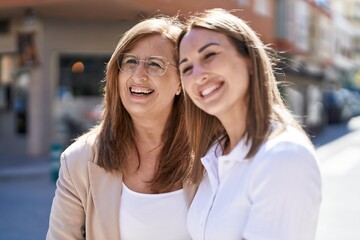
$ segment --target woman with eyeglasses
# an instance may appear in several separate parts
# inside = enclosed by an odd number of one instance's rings
[[[102,240],[150,239],[183,240],[190,239],[186,226],[186,214],[194,193],[194,188],[187,179],[191,166],[191,153],[184,122],[183,94],[176,62],[175,42],[181,30],[181,25],[176,18],[160,17],[142,21],[125,33],[119,42],[107,66],[106,70],[102,120],[100,124],[84,135],[63,152],[61,159],[61,165],[57,187],[51,210],[47,239],[85,239]]]

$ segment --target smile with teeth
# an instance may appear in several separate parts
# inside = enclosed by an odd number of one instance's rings
[[[200,92],[201,96],[204,97],[210,94],[219,88],[220,88],[221,84],[219,83],[220,84],[213,85],[207,88],[206,88]]]
[[[148,95],[154,92],[154,90],[145,88],[141,88],[132,87],[128,88],[130,89],[130,93],[132,94],[141,95]]]

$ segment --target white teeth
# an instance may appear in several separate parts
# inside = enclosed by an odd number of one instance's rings
[[[149,94],[153,92],[154,91],[150,89],[136,88],[131,87],[130,89],[131,93],[142,94]]]
[[[204,96],[205,96],[211,93],[215,90],[219,88],[220,85],[214,85],[212,86],[207,88],[202,91],[201,90],[201,95]]]

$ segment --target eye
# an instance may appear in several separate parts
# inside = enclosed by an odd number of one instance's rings
[[[134,57],[124,57],[123,62],[123,64],[130,65],[137,65],[138,63],[137,59]]]
[[[191,66],[186,66],[181,70],[181,74],[183,75],[187,75],[190,74],[193,67]]]
[[[148,58],[147,65],[149,67],[154,68],[158,68],[162,69],[165,68],[166,63],[161,59],[153,58],[149,59]]]
[[[209,52],[205,54],[204,57],[205,60],[211,59],[212,57],[218,54],[218,52]]]

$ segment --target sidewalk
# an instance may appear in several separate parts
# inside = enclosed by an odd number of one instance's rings
[[[50,161],[48,157],[33,157],[25,156],[19,155],[21,156],[0,156],[0,180],[11,178],[15,179],[20,178],[32,177],[40,175],[48,175],[50,172]]]
[[[344,136],[317,149],[317,154],[319,158],[320,168],[322,173],[323,183],[323,196],[318,225],[316,240],[355,240],[360,239],[360,186],[360,119],[359,117],[349,122],[349,126],[353,131]]]
[[[22,156],[11,157],[0,156],[0,221],[0,240],[35,240],[44,239],[47,231],[52,200],[55,192],[55,183],[51,180],[50,167],[50,160],[47,158],[30,158]]]

